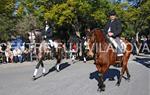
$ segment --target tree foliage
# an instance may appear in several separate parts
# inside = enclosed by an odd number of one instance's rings
[[[0,39],[8,39],[10,34],[17,35],[22,35],[27,32],[31,31],[34,28],[44,28],[44,21],[48,21],[49,25],[54,29],[57,30],[61,27],[68,29],[71,28],[75,31],[83,31],[86,27],[97,28],[95,27],[103,28],[106,23],[108,19],[108,13],[110,10],[114,10],[118,13],[118,18],[122,21],[123,31],[123,36],[133,36],[137,33],[145,30],[149,30],[150,28],[150,1],[146,0],[140,4],[140,7],[135,7],[131,6],[126,3],[121,4],[119,3],[112,4],[106,0],[1,0],[0,3],[0,32],[2,37],[4,37]],[[70,29],[70,33],[71,32],[73,31]]]
[[[42,24],[36,17],[31,14],[32,15],[27,15],[25,16],[21,19],[20,19],[16,25],[16,30],[18,34],[23,36],[25,34],[32,31],[32,30],[37,29],[41,29]]]
[[[0,0],[0,40],[4,40],[2,41],[10,39],[10,35],[14,33],[15,18],[12,16],[14,8],[15,8],[15,0]]]

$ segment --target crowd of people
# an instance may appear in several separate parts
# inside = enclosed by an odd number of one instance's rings
[[[24,45],[20,47],[18,47],[12,48],[12,44],[11,46],[12,43],[8,42],[6,43],[1,43],[0,46],[0,63],[6,64],[7,63],[15,63],[19,62],[22,63],[24,61],[29,61],[30,59],[30,53],[29,49],[24,46],[26,45]]]
[[[0,64],[15,63],[21,63],[27,61],[32,61],[37,59],[39,45],[37,45],[41,43],[23,43],[23,45],[18,47],[14,47],[16,48],[12,47],[12,45],[13,43],[8,42],[6,43],[1,43],[0,46]],[[67,43],[63,44],[65,45],[65,51],[64,53],[66,54],[64,54],[66,58],[73,58],[74,61],[75,59],[76,55],[77,56],[76,54],[78,54],[79,57],[78,49],[76,48],[79,48],[78,45],[81,45],[74,42],[69,42],[71,43]],[[50,47],[49,52],[49,54],[47,58],[50,59],[54,59],[55,53],[53,52],[55,52],[53,48],[52,47],[56,48],[55,47],[55,46],[56,45],[52,46],[51,45],[52,42],[47,41],[47,43],[48,43]]]

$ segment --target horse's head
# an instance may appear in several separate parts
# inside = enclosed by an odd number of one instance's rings
[[[92,57],[94,56],[94,51],[93,53],[94,47],[95,42],[97,44],[101,44],[106,41],[102,31],[99,29],[93,29],[92,31],[88,32],[86,36],[87,36],[87,45],[88,49],[87,56]]]
[[[93,48],[95,41],[95,35],[93,30],[88,32],[87,32],[86,36],[86,40],[87,44],[86,45],[88,52],[87,51],[87,56],[92,57],[94,56],[93,49]]]

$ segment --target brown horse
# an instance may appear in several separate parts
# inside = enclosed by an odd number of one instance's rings
[[[100,91],[104,91],[105,89],[105,87],[103,77],[106,72],[107,72],[110,66],[110,65],[114,65],[118,63],[122,66],[120,67],[122,67],[120,76],[117,82],[118,87],[119,86],[121,82],[121,80],[125,72],[127,73],[127,78],[129,81],[130,77],[130,76],[127,65],[128,63],[129,58],[131,53],[132,47],[132,46],[129,42],[124,40],[124,42],[126,45],[126,49],[124,50],[124,54],[122,58],[117,57],[117,54],[114,49],[109,43],[106,38],[106,37],[103,32],[99,29],[93,29],[89,34],[87,37],[88,41],[89,51],[87,55],[89,56],[93,56],[95,53],[94,59],[95,57],[95,64],[97,69],[99,73],[98,88],[99,86],[98,90]],[[99,49],[95,51],[97,52],[93,52],[93,47],[95,44],[96,43],[98,44],[98,48],[95,49]]]

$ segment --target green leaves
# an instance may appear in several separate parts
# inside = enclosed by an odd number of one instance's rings
[[[73,18],[75,17],[75,14],[73,12],[73,7],[70,5],[66,3],[61,3],[63,4],[59,4],[53,5],[51,9],[44,14],[46,15],[44,15],[46,20],[50,20],[55,21],[58,25],[62,25],[64,23],[71,23]]]
[[[44,22],[48,20],[49,25],[54,27],[52,28],[57,30],[57,29],[62,26],[70,31],[68,32],[73,32],[69,30],[83,31],[85,27],[91,27],[93,28],[98,27],[103,28],[105,25],[108,19],[107,15],[110,10],[114,10],[118,13],[118,18],[122,21],[123,31],[123,35],[126,36],[132,36],[136,34],[136,32],[139,32],[145,30],[146,28],[150,28],[150,0],[148,0],[142,3],[139,8],[137,8],[130,6],[126,3],[120,4],[113,4],[109,2],[106,0],[16,0],[4,0],[0,0],[0,31],[1,35],[0,36],[4,37],[4,39],[8,39],[9,37],[8,33],[9,34],[18,35],[22,35],[27,32],[29,32],[34,28],[44,28]],[[17,15],[14,17],[13,15],[15,11]],[[68,25],[69,27],[65,26]],[[75,29],[70,29],[73,28]]]
[[[35,29],[38,29],[42,28],[42,26],[41,28],[42,24],[35,16],[31,15],[26,15],[28,16],[25,16],[21,19],[20,19],[16,25],[16,30],[19,35],[23,35],[29,32],[30,32]]]
[[[8,15],[11,14],[15,7],[15,0],[0,0],[0,14],[4,14],[4,13]]]
[[[95,20],[104,25],[105,22],[106,24],[107,18],[107,17],[105,13],[100,10],[95,11],[93,14],[90,15],[93,16]]]

